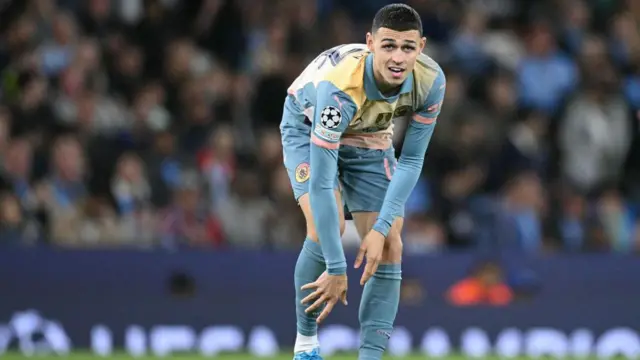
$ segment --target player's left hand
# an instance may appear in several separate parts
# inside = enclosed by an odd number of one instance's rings
[[[360,283],[362,286],[371,278],[376,271],[381,260],[384,248],[385,240],[385,236],[377,231],[371,230],[365,237],[362,242],[354,264],[354,268],[360,268],[366,255],[367,264],[366,264]]]
[[[305,309],[305,313],[309,313],[321,308],[322,305],[326,305],[318,316],[316,321],[319,325],[329,314],[337,302],[342,302],[346,307],[347,303],[347,278],[346,274],[342,275],[330,275],[325,271],[315,282],[304,285],[300,290],[307,290],[314,289],[316,290],[301,301],[301,304],[307,304],[313,302],[310,306]]]

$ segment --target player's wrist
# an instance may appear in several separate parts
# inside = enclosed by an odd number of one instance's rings
[[[381,234],[386,238],[390,232],[391,224],[382,219],[378,219],[372,228],[372,230],[373,230]]]
[[[342,264],[337,264],[327,268],[327,271],[328,275],[345,275],[347,270],[347,266],[346,261]]]

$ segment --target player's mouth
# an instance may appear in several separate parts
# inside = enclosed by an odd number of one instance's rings
[[[394,78],[402,78],[403,75],[405,71],[403,68],[397,67],[388,67],[389,70]]]

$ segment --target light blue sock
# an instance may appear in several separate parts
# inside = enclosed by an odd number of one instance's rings
[[[312,303],[303,305],[299,302],[313,292],[313,289],[301,291],[300,288],[306,284],[316,281],[321,274],[325,271],[326,267],[320,244],[307,238],[299,255],[295,268],[294,277],[296,300],[297,332],[302,335],[309,336],[317,335],[317,325],[316,320],[323,308],[307,315],[304,310]]]
[[[364,288],[359,311],[359,317],[361,329],[361,339],[358,360],[380,360],[387,346],[393,327],[399,304],[401,279],[401,264],[381,264],[374,275],[368,280]]]

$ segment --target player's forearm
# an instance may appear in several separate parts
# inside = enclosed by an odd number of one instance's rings
[[[435,124],[425,125],[412,123],[407,132],[404,143],[403,150],[392,179],[389,185],[381,211],[375,224],[373,229],[387,236],[395,219],[402,214],[402,211],[408,199],[419,179],[422,171],[425,155]]]
[[[341,241],[338,211],[333,191],[329,189],[315,189],[311,188],[310,194],[314,223],[317,224],[316,229],[329,275],[341,275],[346,273],[346,261]]]
[[[315,226],[326,263],[328,273],[332,275],[338,275],[345,274],[347,265],[341,241],[339,214],[334,194],[334,187],[337,170],[337,155],[335,150],[330,150],[311,145],[311,151],[310,188],[309,186],[311,208]]]
[[[422,163],[422,159],[401,159],[405,161],[399,161],[395,172],[386,194],[383,206],[373,229],[379,232],[387,237],[394,220],[401,214],[407,200],[420,177],[422,165],[417,165],[418,162]]]

